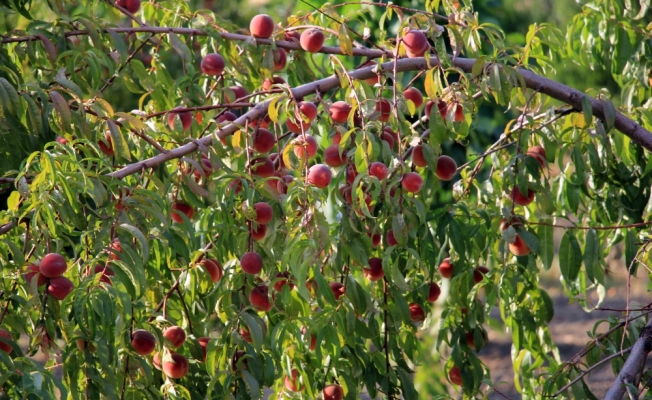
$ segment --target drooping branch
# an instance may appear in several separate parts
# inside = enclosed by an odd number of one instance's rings
[[[616,379],[606,394],[604,400],[620,400],[628,390],[627,384],[638,388],[641,377],[649,352],[652,351],[652,318],[650,318],[641,332],[639,337],[633,346],[630,356],[627,359]]]
[[[528,88],[537,90],[558,100],[568,103],[581,110],[581,104],[584,94],[579,91],[540,76],[526,70],[519,70]],[[129,165],[109,175],[115,178],[120,179],[146,168],[153,168],[167,161],[184,156],[195,151],[201,146],[210,146],[213,139],[211,135],[196,141],[191,142],[172,150],[165,154],[161,154],[140,162]],[[382,68],[382,71],[393,71],[395,66],[397,72],[424,70],[428,68],[425,58],[402,59],[364,68],[354,70],[347,73],[352,79],[360,80],[376,76],[375,68]],[[637,144],[652,152],[652,134],[641,126],[621,113],[616,112],[615,127],[628,136]],[[265,101],[258,104],[233,122],[215,133],[220,139],[224,138],[240,129],[245,123],[263,117],[271,101]],[[316,92],[326,92],[340,87],[340,80],[336,75],[296,87],[292,90],[294,97],[304,97]],[[605,117],[603,102],[589,97],[593,110],[593,114],[602,119]],[[463,59],[457,58],[454,65],[469,73],[475,63],[475,59]],[[431,57],[429,65],[436,65],[438,61],[437,57]],[[367,50],[371,52],[379,52],[375,50]]]

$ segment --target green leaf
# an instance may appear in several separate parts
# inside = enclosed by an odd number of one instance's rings
[[[639,263],[635,259],[636,255],[638,251],[638,246],[636,243],[636,236],[633,230],[627,229],[625,235],[625,258],[626,266],[632,276],[636,276],[637,271]]]
[[[559,250],[559,262],[562,275],[567,282],[574,282],[577,278],[581,267],[582,257],[580,246],[576,238],[571,230],[567,230],[562,239]]]
[[[553,222],[550,220],[541,220],[537,228],[537,235],[539,239],[539,244],[540,248],[539,255],[543,264],[545,270],[549,270],[552,264],[554,257],[554,245],[553,234],[554,230],[552,226],[548,225]]]
[[[50,98],[52,102],[57,113],[61,119],[61,125],[62,130],[69,132],[72,130],[70,128],[72,124],[71,121],[71,113],[68,104],[61,94],[54,90],[50,92]]]
[[[590,96],[584,95],[582,98],[582,109],[584,117],[585,122],[587,126],[590,126],[592,122],[593,112],[593,111],[589,97]]]
[[[594,273],[594,268],[601,268],[600,264],[598,259],[600,254],[600,246],[599,239],[597,233],[594,229],[589,229],[586,234],[585,242],[584,255],[584,263],[588,279],[592,282],[596,283],[595,279],[596,275]],[[604,282],[597,282],[602,284]]]
[[[615,121],[616,115],[616,110],[613,104],[610,99],[606,98],[603,101],[603,108],[605,116],[605,120],[606,126],[605,126],[607,133],[614,128]]]
[[[171,44],[174,49],[185,62],[188,62],[192,61],[192,54],[185,42],[181,41],[175,33],[169,33],[168,36]]]
[[[128,145],[125,140],[120,130],[114,120],[108,119],[107,123],[112,141],[113,148],[115,149],[117,155],[122,157],[128,160],[131,160],[131,157]]]

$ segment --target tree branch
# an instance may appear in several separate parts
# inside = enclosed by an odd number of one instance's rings
[[[621,400],[627,389],[627,383],[637,387],[639,383],[645,364],[648,354],[652,349],[652,318],[650,318],[640,334],[639,338],[634,344],[630,355],[627,359],[616,379],[606,394],[604,400]]]

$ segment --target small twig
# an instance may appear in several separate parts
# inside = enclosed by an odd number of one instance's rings
[[[183,294],[181,291],[179,286],[177,284],[176,290],[179,296],[181,302],[184,308],[188,321],[188,325],[190,332],[190,333],[194,335],[193,327],[192,326],[191,315],[183,296]]]

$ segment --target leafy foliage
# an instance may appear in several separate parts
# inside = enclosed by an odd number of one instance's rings
[[[442,357],[442,375],[459,368],[465,397],[492,390],[492,374],[474,352],[486,344],[487,328],[511,332],[516,387],[526,395],[570,390],[577,397],[591,397],[584,382],[564,388],[578,373],[578,364],[562,363],[547,326],[554,314],[553,302],[538,280],[540,271],[559,264],[564,290],[584,305],[591,291],[603,297],[608,274],[604,258],[611,247],[622,243],[630,273],[649,258],[647,226],[652,182],[650,155],[614,126],[618,110],[650,130],[650,28],[645,23],[647,3],[599,1],[584,5],[565,32],[552,24],[532,24],[523,43],[512,43],[496,23],[482,21],[469,4],[427,1],[423,10],[391,5],[329,4],[311,12],[299,11],[274,28],[273,40],[255,39],[223,13],[196,9],[192,3],[172,1],[142,3],[130,17],[110,2],[51,2],[48,6],[16,1],[0,3],[21,24],[2,38],[0,74],[0,180],[8,207],[0,211],[2,281],[1,321],[10,350],[0,353],[0,386],[9,398],[239,398],[260,399],[266,386],[282,397],[317,398],[329,383],[339,383],[347,399],[356,399],[363,390],[374,396],[417,398],[412,375],[425,354],[418,338],[424,327],[437,324],[436,348]],[[604,91],[589,90],[580,109],[561,106],[542,94],[543,88],[528,88],[519,69],[550,75],[559,60],[608,69],[621,89],[619,104]],[[401,38],[408,30],[423,30],[436,57],[426,58],[428,69],[395,74],[395,69],[375,67],[368,80],[354,80],[349,73],[369,58],[394,64],[392,55],[412,57]],[[515,112],[499,138],[478,156],[475,147],[484,146],[479,108],[489,103]],[[590,347],[585,361],[592,366],[637,338],[643,322],[638,319]],[[47,253],[63,254],[74,290],[61,295],[50,277],[39,287]],[[290,36],[306,24],[322,28],[329,46],[314,54],[302,50]],[[225,60],[226,72],[212,76],[199,67],[203,55],[216,52]],[[137,328],[153,333],[157,343],[154,353],[141,355],[132,335]],[[254,130],[266,126],[274,140],[271,154],[258,154]],[[339,99],[352,106],[344,121],[337,124],[330,106]],[[421,89],[430,104],[418,105],[401,95],[409,86]],[[172,344],[165,328],[181,326],[188,336],[182,347]],[[326,92],[313,82],[335,75],[341,88]],[[557,250],[552,237],[559,220],[570,221]],[[346,162],[330,169],[326,149],[332,145]],[[599,120],[588,95],[601,98],[605,117]],[[320,108],[317,117],[299,111],[304,100]],[[260,202],[272,206],[271,220],[261,223]],[[442,155],[451,154],[458,165],[446,174]],[[138,171],[116,180],[113,175],[131,164]],[[244,253],[259,254],[262,268],[245,261]],[[371,259],[381,260],[382,276],[374,279]],[[312,93],[299,100],[291,89],[302,85]],[[171,361],[180,354],[188,362],[187,372],[174,377],[184,363]],[[487,319],[493,307],[499,309],[502,326]],[[374,161],[388,167],[384,177],[369,168]],[[453,266],[450,277],[438,269],[446,257]],[[449,288],[438,301],[432,294],[433,285]],[[266,118],[246,118],[267,103]],[[40,350],[48,357],[45,367],[31,359]],[[51,353],[61,356],[61,378],[52,372],[56,362]],[[22,333],[31,339],[26,350],[15,344]],[[415,161],[415,145],[421,144],[424,165]],[[261,89],[277,73],[286,81]],[[459,389],[437,384],[439,394]],[[183,152],[186,143],[195,143],[197,151]],[[475,59],[466,70],[457,60]],[[231,136],[220,129],[237,124]],[[612,359],[616,371],[622,366],[622,358]],[[116,3],[129,10],[133,0]]]

